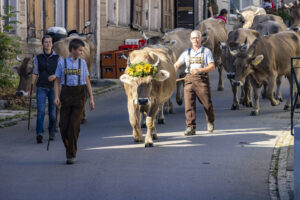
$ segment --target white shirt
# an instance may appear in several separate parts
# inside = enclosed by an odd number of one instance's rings
[[[214,62],[213,56],[211,50],[207,48],[202,46],[199,50],[195,51],[192,47],[190,50],[190,57],[188,52],[189,50],[190,49],[185,50],[181,55],[178,60],[182,63],[186,63],[187,60],[190,59],[190,70],[188,70],[188,65],[185,71],[187,73],[191,73],[189,72],[193,69],[197,69],[207,67],[207,65],[213,62]]]

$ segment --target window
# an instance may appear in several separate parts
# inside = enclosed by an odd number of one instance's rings
[[[107,0],[107,20],[108,24],[122,26],[128,26],[130,21],[130,0]]]
[[[254,5],[252,4],[257,2],[254,0],[256,2],[253,2],[253,0],[230,0],[230,13],[232,14],[236,14],[236,9],[241,10],[246,7],[252,5]]]

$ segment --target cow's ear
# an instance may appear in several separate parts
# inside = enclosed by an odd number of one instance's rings
[[[256,66],[261,63],[264,58],[264,56],[262,55],[258,55],[252,62],[253,65]]]
[[[260,35],[260,33],[259,32],[255,30],[251,30],[251,32],[255,37],[259,37]]]
[[[130,76],[127,74],[122,74],[124,75],[120,76],[120,81],[127,84],[132,85],[134,84],[134,77]]]
[[[19,73],[20,66],[14,66],[10,69],[15,73]]]
[[[168,48],[171,49],[175,46],[173,45],[176,45],[177,41],[175,40],[170,40],[172,41],[168,42]]]
[[[164,70],[159,70],[161,71],[158,71],[155,77],[156,82],[157,81],[161,81],[160,82],[164,81],[170,77],[170,73],[168,71]]]

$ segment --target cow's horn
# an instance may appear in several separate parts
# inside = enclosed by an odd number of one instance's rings
[[[146,35],[142,29],[141,34],[142,32],[142,36],[145,40],[149,40],[149,39]]]
[[[16,59],[17,61],[22,62],[22,60],[17,54]]]
[[[156,67],[160,64],[160,59],[158,58],[157,62],[154,64],[152,65]]]
[[[230,54],[233,56],[235,56],[239,53],[238,52],[237,50],[232,50],[234,51],[230,50]]]
[[[258,13],[260,9],[258,7],[256,11],[254,14],[254,15],[258,14]]]
[[[241,14],[239,10],[237,9],[236,8],[236,13],[239,14]]]
[[[161,39],[164,40],[166,39],[167,33],[164,33],[164,34]]]

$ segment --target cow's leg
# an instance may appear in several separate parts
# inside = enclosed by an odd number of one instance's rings
[[[156,134],[155,122],[155,118],[159,107],[158,105],[153,105],[150,110],[148,115],[146,119],[147,131],[146,137],[145,140],[145,147],[153,147],[153,134],[157,135]]]
[[[232,110],[239,110],[239,106],[238,93],[238,87],[232,84],[232,80],[230,80],[232,90],[233,94],[233,103],[231,109]]]
[[[276,90],[276,94],[275,99],[280,101],[281,103],[283,100],[283,99],[280,88],[282,81],[282,76],[278,76],[276,80],[277,87]]]
[[[218,88],[217,90],[220,91],[224,91],[224,87],[222,79],[222,76],[223,66],[219,65],[221,66],[218,66],[219,77]]]
[[[141,127],[140,121],[141,117],[141,114],[137,107],[135,106],[133,101],[128,100],[128,104],[129,120],[132,127],[133,131],[134,142],[143,142]]]
[[[165,124],[165,119],[163,109],[164,111],[164,104],[162,104],[159,106],[158,115],[158,124]]]
[[[259,99],[259,88],[255,81],[251,80],[252,85],[253,89],[254,99],[254,105],[253,109],[255,110],[251,111],[251,114],[249,115],[255,116],[259,115],[260,110]]]
[[[242,89],[244,90],[244,105],[247,107],[252,107],[252,100],[251,95],[252,87],[250,81],[250,77],[247,77],[245,83],[245,84]]]
[[[143,111],[141,114],[141,128],[146,128],[146,115]]]
[[[267,98],[271,101],[271,105],[274,106],[276,106],[280,104],[280,102],[274,98],[274,90],[276,83],[276,81],[277,77],[271,76],[270,78],[269,76],[268,85],[267,93]]]
[[[174,113],[174,109],[173,104],[171,98],[168,100],[169,110],[169,114],[173,114]]]
[[[266,99],[267,97],[267,91],[268,85],[265,83],[263,86],[262,92],[261,93],[262,99]]]
[[[182,105],[183,101],[183,99],[181,91],[181,85],[183,85],[183,81],[179,81],[177,82],[176,83],[176,101],[178,105]],[[181,75],[180,78],[182,78]]]
[[[284,107],[284,110],[290,110],[291,106],[291,93],[288,98]],[[294,99],[296,94],[297,96],[297,90],[295,82],[293,84],[293,89]],[[287,76],[287,78],[289,81],[290,84],[291,77],[289,76]],[[298,98],[299,100],[299,97]]]

